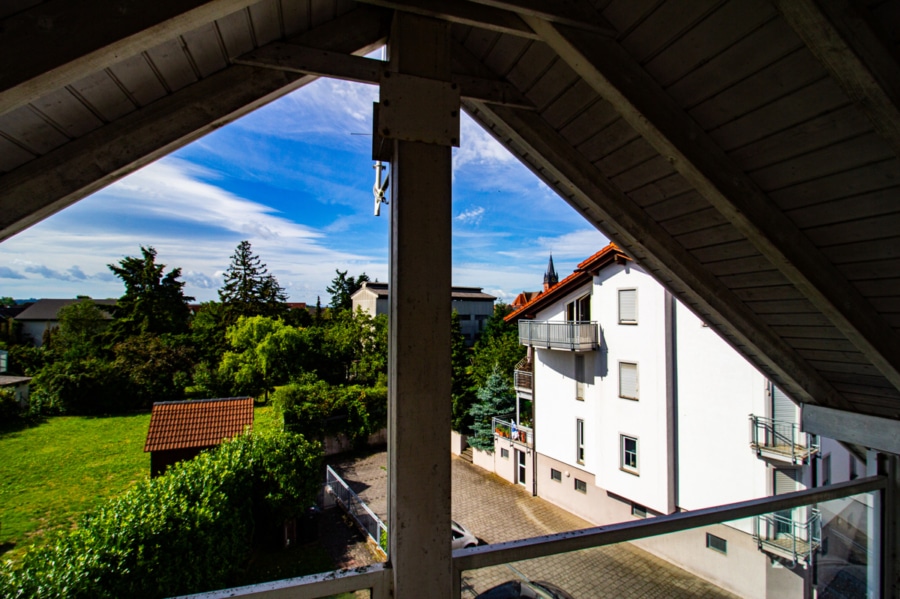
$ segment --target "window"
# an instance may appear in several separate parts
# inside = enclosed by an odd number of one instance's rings
[[[566,307],[566,320],[569,322],[590,322],[590,293],[578,299],[568,303]]]
[[[858,474],[857,461],[853,456],[849,456],[849,480],[854,480],[858,478]]]
[[[620,435],[621,459],[620,467],[624,470],[631,473],[638,474],[639,470],[638,453],[638,439],[625,435]]]
[[[501,458],[508,459],[509,457],[509,450],[507,449],[501,448],[500,452]]]
[[[619,396],[623,398],[638,400],[639,398],[638,371],[636,363],[619,362]]]
[[[586,494],[587,488],[586,482],[576,478],[574,481],[574,486],[576,491]]]
[[[827,486],[831,484],[831,454],[826,454],[822,459],[821,465],[822,471],[821,475],[822,479],[821,486]]]
[[[638,518],[647,518],[647,511],[645,507],[638,504],[632,503],[631,507],[631,511],[632,515]]]
[[[583,401],[585,396],[586,373],[585,366],[585,356],[582,354],[574,354],[575,366],[576,396],[577,400]]]
[[[561,482],[562,476],[562,475],[561,471],[551,468],[550,475],[551,480],[553,480],[557,482]]]
[[[618,291],[619,324],[637,324],[637,289],[622,289]]]
[[[576,452],[576,461],[580,464],[584,464],[585,453],[584,424],[584,419],[577,419],[576,424],[577,449]]]
[[[727,541],[724,539],[710,533],[706,533],[706,547],[714,550],[719,552],[723,554],[727,554]]]

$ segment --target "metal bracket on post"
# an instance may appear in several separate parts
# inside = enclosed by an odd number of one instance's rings
[[[460,129],[460,90],[456,83],[435,80],[384,70],[380,86],[380,100],[375,116],[375,132],[385,138],[455,147],[459,147]]]

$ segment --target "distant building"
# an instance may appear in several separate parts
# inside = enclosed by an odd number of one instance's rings
[[[163,473],[170,466],[180,461],[195,458],[201,451],[217,446],[223,441],[252,429],[253,421],[253,397],[213,399],[154,403],[144,451],[151,453],[151,476],[155,477]]]
[[[39,347],[43,344],[44,332],[59,325],[59,311],[64,307],[81,302],[84,298],[76,298],[74,299],[40,299],[16,316],[15,320],[22,325],[21,335],[25,338],[30,338],[34,346]],[[106,309],[117,304],[117,299],[97,299],[92,300],[103,312],[104,318],[111,320],[112,316]]]
[[[8,389],[12,390],[20,407],[26,407],[28,402],[29,394],[29,385],[32,377],[16,376],[9,376],[0,374],[0,388]]]
[[[461,330],[468,346],[473,345],[484,329],[487,321],[493,313],[495,297],[482,292],[482,288],[476,287],[454,287],[452,289],[451,309],[458,312],[460,320]],[[363,282],[363,286],[351,296],[353,310],[361,309],[372,316],[389,313],[389,295],[387,282]]]

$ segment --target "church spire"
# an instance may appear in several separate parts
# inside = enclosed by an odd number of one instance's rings
[[[545,292],[558,283],[558,276],[553,264],[552,253],[550,256],[547,270],[544,276],[543,289]]]

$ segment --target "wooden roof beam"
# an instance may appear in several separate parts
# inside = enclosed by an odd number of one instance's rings
[[[387,67],[388,63],[384,61],[286,43],[273,43],[233,60],[234,64],[280,70],[296,73],[330,77],[362,83],[378,85],[381,81],[382,73]],[[468,99],[529,109],[534,109],[533,105],[509,82],[453,73],[450,80],[459,85],[461,96]]]
[[[723,284],[703,266],[635,202],[620,190],[536,113],[466,101],[465,106],[475,119],[499,129],[491,132],[503,142],[511,140],[528,155],[533,156],[548,172],[534,171],[537,175],[559,191],[563,198],[574,195],[576,208],[594,223],[615,223],[615,231],[604,227],[604,232],[618,245],[639,258],[639,263],[671,279],[715,319],[711,324],[721,329],[724,322],[732,326],[726,331],[753,351],[761,362],[779,377],[779,381],[797,400],[842,409],[851,409],[849,403],[813,368]]]
[[[870,120],[876,129],[890,144],[896,154],[900,158],[900,66],[893,51],[887,46],[872,22],[873,17],[860,5],[844,0],[774,0],[774,4],[788,23],[827,70],[836,82]]]
[[[523,16],[533,29],[638,132],[738,230],[848,338],[896,388],[900,390],[900,338],[866,300],[758,186],[726,156],[724,152],[705,132],[644,70],[623,47],[614,41],[531,17]]]
[[[119,0],[49,0],[0,21],[0,113],[7,112],[104,68],[124,57],[138,54],[174,37],[249,6],[258,0],[154,0],[150,2],[124,3]]]
[[[316,77],[243,66],[232,66],[121,118],[0,177],[0,237],[1,241],[147,164],[221,126],[311,81]],[[361,7],[304,34],[298,38],[301,43],[331,51],[368,53],[385,43],[390,24],[390,13],[367,7]]]
[[[358,2],[409,13],[443,20],[453,23],[475,27],[515,36],[533,39],[539,38],[524,21],[515,13],[488,6],[451,0],[357,0]]]

